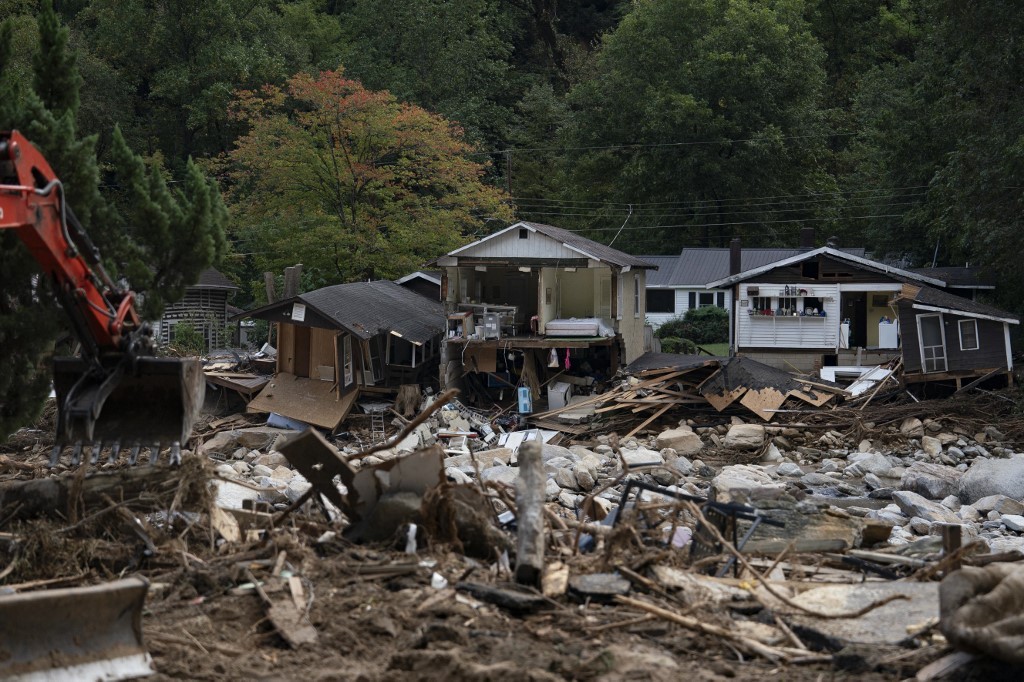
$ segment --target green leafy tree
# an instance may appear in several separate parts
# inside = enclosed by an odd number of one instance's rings
[[[370,91],[338,72],[326,72],[315,78],[301,73],[290,80],[286,91],[270,86],[259,92],[243,92],[235,106],[236,115],[250,127],[230,156],[235,235],[244,251],[259,253],[256,264],[260,270],[276,271],[298,262],[321,284],[363,279],[392,278],[452,249],[481,227],[486,217],[508,217],[500,192],[480,181],[485,168],[468,157],[475,150],[462,139],[459,129],[442,118],[413,105],[398,103],[390,93]]]
[[[595,202],[612,207],[603,213],[589,210],[589,222],[601,225],[604,231],[595,235],[607,242],[621,225],[622,237],[615,245],[647,250],[673,251],[698,239],[709,245],[742,233],[751,241],[794,240],[800,219],[818,216],[816,209],[785,210],[776,203],[748,202],[746,198],[805,194],[832,188],[832,181],[819,164],[825,141],[818,103],[824,82],[823,53],[802,16],[803,3],[793,0],[766,3],[749,0],[640,0],[602,44],[592,76],[572,90],[573,122],[566,128],[566,145],[577,150],[566,159],[569,180],[564,196],[582,206]],[[634,212],[628,205],[641,204]]]

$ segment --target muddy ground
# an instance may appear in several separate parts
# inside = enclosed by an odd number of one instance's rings
[[[570,593],[546,599],[536,595],[523,613],[497,604],[471,587],[475,584],[512,590],[498,563],[465,557],[456,544],[433,543],[412,554],[402,551],[403,539],[372,545],[355,545],[323,533],[336,529],[311,510],[290,515],[260,539],[227,543],[214,533],[204,512],[210,501],[194,483],[212,474],[210,465],[195,458],[178,470],[169,470],[161,492],[121,502],[143,525],[140,533],[120,511],[106,504],[86,508],[79,500],[49,519],[17,519],[17,509],[0,509],[0,588],[94,584],[133,573],[151,581],[142,627],[158,679],[221,680],[564,680],[904,680],[951,651],[933,626],[900,646],[836,647],[806,639],[808,662],[779,663],[722,638],[703,634],[620,603]],[[633,582],[631,595],[701,622],[733,629],[738,621],[773,623],[774,613],[756,602],[728,605],[689,604],[679,595],[642,579]],[[548,559],[565,561],[573,574],[613,571],[623,567],[641,576],[652,562],[687,566],[685,554],[623,541],[620,545],[587,556],[554,550]],[[255,576],[273,601],[292,599],[285,578],[299,576],[308,623],[316,630],[317,642],[292,648],[268,619],[266,607],[249,582]],[[0,483],[52,475],[43,467],[49,448],[44,424],[40,430],[24,432],[0,449]],[[956,679],[1020,679],[1019,672],[980,662],[958,673]]]

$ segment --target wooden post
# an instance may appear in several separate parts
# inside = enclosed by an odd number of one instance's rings
[[[300,284],[302,268],[301,263],[294,266],[285,268],[284,279],[284,287],[283,298],[287,299],[295,296],[300,293]]]
[[[516,483],[517,527],[517,549],[515,578],[518,583],[539,586],[544,566],[544,555],[546,542],[544,524],[545,485],[546,481],[542,458],[542,443],[538,440],[524,442],[519,449],[518,458],[520,473]]]
[[[948,524],[942,526],[943,552],[944,556],[948,557],[958,551],[961,547],[961,526],[956,524]],[[948,571],[960,570],[962,562],[958,559],[950,563]]]
[[[264,280],[267,299],[268,304],[276,303],[277,299],[275,287],[274,276],[272,272],[264,272]]]

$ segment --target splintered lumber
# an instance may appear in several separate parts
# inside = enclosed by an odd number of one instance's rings
[[[641,423],[623,437],[627,438],[631,437],[651,423],[673,406],[669,404],[665,405],[648,418]]]
[[[541,444],[537,441],[528,441],[520,447],[518,455],[520,474],[516,482],[517,536],[517,546],[515,578],[518,583],[539,587],[544,565],[545,538],[544,525],[545,492],[546,476],[543,465]]]

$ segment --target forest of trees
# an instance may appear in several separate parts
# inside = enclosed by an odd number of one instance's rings
[[[159,305],[176,295],[197,266],[216,264],[243,285],[242,304],[259,299],[262,270],[302,261],[308,287],[371,277],[396,277],[459,244],[522,219],[554,224],[637,254],[672,254],[684,246],[723,245],[738,235],[746,245],[795,245],[801,227],[906,266],[981,264],[998,279],[997,305],[1024,312],[1024,278],[1016,261],[1024,246],[1018,206],[1024,185],[1024,100],[1017,95],[1024,80],[1024,8],[1008,0],[419,0],[0,0],[0,126],[18,126],[36,139],[66,180],[76,209],[116,270]],[[13,339],[25,307],[6,283],[0,332]],[[24,281],[26,265],[17,261],[0,273],[3,282]],[[0,262],[15,260],[7,240]]]

